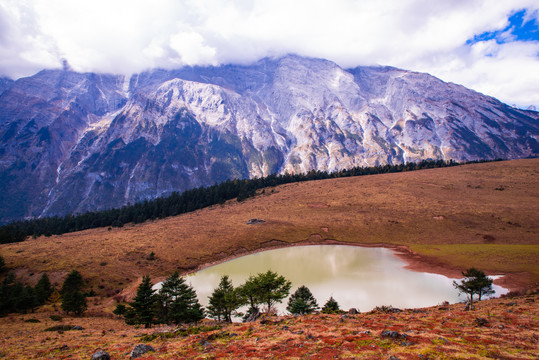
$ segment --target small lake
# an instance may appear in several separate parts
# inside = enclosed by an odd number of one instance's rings
[[[237,258],[199,271],[185,278],[196,290],[199,300],[203,306],[208,306],[208,298],[217,286],[222,275],[229,275],[235,287],[245,282],[249,276],[271,270],[283,276],[292,282],[291,294],[301,285],[308,286],[321,308],[332,295],[342,309],[347,310],[353,307],[363,312],[372,310],[375,306],[386,305],[401,308],[416,308],[437,305],[444,301],[452,303],[463,301],[465,296],[458,297],[458,292],[452,285],[453,279],[441,275],[411,271],[405,268],[406,263],[395,255],[392,250],[384,248],[371,248],[342,245],[308,245],[269,250]],[[281,315],[286,313],[287,299],[276,307]],[[495,296],[507,293],[508,289],[494,285]]]

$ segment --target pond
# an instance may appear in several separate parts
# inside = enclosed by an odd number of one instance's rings
[[[363,312],[372,310],[375,306],[388,305],[400,308],[416,308],[436,305],[446,301],[453,303],[465,300],[464,294],[460,298],[458,292],[452,285],[454,279],[435,274],[418,272],[405,269],[406,263],[395,255],[392,250],[384,248],[371,248],[342,245],[309,245],[290,247],[265,251],[237,258],[199,271],[185,278],[194,288],[202,305],[208,306],[208,298],[217,286],[222,275],[229,275],[234,285],[239,287],[249,276],[271,270],[283,276],[292,282],[291,294],[298,286],[305,285],[311,290],[321,308],[331,295],[339,304],[342,309],[347,310],[353,307]],[[285,314],[287,299],[277,306],[279,314]],[[496,297],[509,291],[495,285]]]

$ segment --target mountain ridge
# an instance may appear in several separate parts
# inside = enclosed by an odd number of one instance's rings
[[[216,67],[189,67],[173,70],[154,70],[128,76],[87,73],[83,74],[62,70],[45,70],[33,76],[8,83],[0,98],[0,188],[6,196],[0,202],[1,222],[31,216],[45,216],[104,209],[234,178],[249,178],[276,173],[293,173],[313,170],[336,171],[344,168],[437,159],[462,161],[501,158],[511,159],[538,156],[539,113],[512,108],[494,99],[452,83],[446,83],[429,75],[387,67],[362,67],[343,69],[331,61],[289,55],[278,59],[265,58],[251,65],[227,65]]]

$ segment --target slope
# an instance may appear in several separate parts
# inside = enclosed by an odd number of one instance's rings
[[[5,258],[7,266],[17,271],[19,275],[36,280],[44,270],[58,282],[72,269],[77,269],[90,281],[89,285],[102,296],[113,296],[134,286],[142,275],[149,274],[155,279],[167,276],[176,269],[186,272],[214,262],[271,247],[297,244],[338,242],[370,246],[389,246],[397,248],[414,268],[457,276],[461,270],[473,265],[490,273],[506,274],[504,285],[514,289],[536,288],[539,280],[539,225],[536,218],[539,213],[539,189],[538,185],[539,159],[521,160],[467,165],[458,167],[297,183],[266,189],[256,197],[240,203],[233,200],[223,205],[153,222],[110,229],[103,228],[55,236],[30,239],[25,242],[0,246],[0,254]],[[263,219],[265,223],[247,224],[251,218]],[[156,260],[147,260],[151,252],[155,252]]]

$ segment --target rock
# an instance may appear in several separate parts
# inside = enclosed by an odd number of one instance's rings
[[[362,333],[366,335],[370,335],[371,333],[371,331],[367,330],[363,331]]]
[[[394,338],[398,338],[400,335],[397,331],[385,330],[383,330],[381,334],[381,337],[387,337]]]
[[[201,339],[199,342],[200,345],[206,347],[210,345],[211,345],[209,341],[206,339]]]
[[[130,358],[133,359],[138,358],[144,354],[151,351],[155,351],[155,350],[152,346],[144,344],[139,344],[134,347],[130,354]]]
[[[250,225],[257,224],[265,223],[265,220],[254,218],[249,220],[248,220],[246,224]]]
[[[73,330],[83,330],[83,327],[76,325],[77,326],[73,326],[72,329]]]
[[[259,312],[258,309],[255,311],[250,313],[250,314],[244,322],[253,322],[257,320],[261,315],[260,310]]]
[[[476,317],[475,321],[478,327],[479,326],[486,326],[490,323],[489,322],[488,320],[484,318]]]
[[[110,360],[110,356],[106,351],[102,350],[98,350],[92,355],[91,360]]]
[[[399,360],[399,358],[395,356],[390,356],[389,360]]]
[[[355,308],[351,308],[348,310],[348,314],[354,315],[359,314],[359,311]]]

